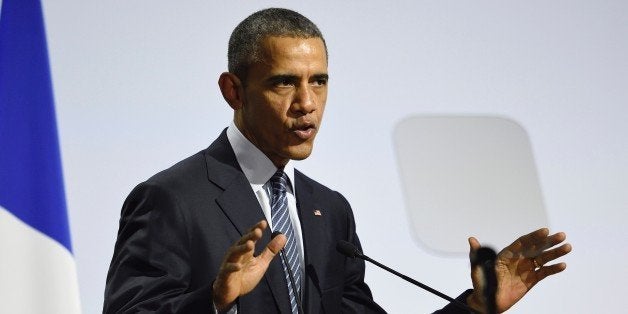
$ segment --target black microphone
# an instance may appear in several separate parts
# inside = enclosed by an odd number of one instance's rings
[[[383,269],[421,288],[446,300],[467,311],[475,312],[465,304],[442,293],[422,283],[415,280],[392,269],[376,261],[365,255],[354,245],[346,241],[340,240],[337,244],[337,251],[348,257],[352,258],[356,257],[370,262]]]
[[[496,306],[496,301],[497,281],[495,269],[495,263],[497,255],[495,251],[488,247],[482,247],[471,254],[471,263],[472,267],[481,267],[484,278],[484,285],[483,294],[485,299],[487,310],[487,314],[493,314],[497,313]]]
[[[297,305],[298,312],[299,314],[303,314],[305,313],[303,309],[299,291],[297,289],[296,283],[294,279],[294,275],[289,265],[284,248],[283,247],[280,251],[280,255],[285,266],[285,268],[288,272],[290,284],[294,292]],[[278,235],[282,234],[282,232],[278,231],[274,231],[271,236],[271,239],[273,239]]]

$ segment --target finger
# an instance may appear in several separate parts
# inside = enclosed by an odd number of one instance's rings
[[[522,236],[517,239],[513,244],[517,243],[518,242],[523,246],[532,246],[544,241],[547,238],[549,234],[549,229],[547,228],[541,228],[539,229],[534,231],[528,234]]]
[[[536,270],[537,282],[549,276],[556,274],[565,270],[567,266],[566,263],[557,263],[559,264],[547,265],[549,266],[544,266]]]
[[[219,278],[222,278],[226,276],[230,273],[236,272],[242,269],[242,264],[238,263],[226,263],[222,265],[221,270],[219,274]]]
[[[566,234],[562,232],[558,232],[558,233],[552,235],[547,238],[547,247],[545,248],[549,248],[559,244],[566,240]]]
[[[561,243],[566,239],[566,235],[562,232],[560,232],[547,237],[545,239],[537,240],[539,242],[531,243],[521,250],[525,251],[524,255],[529,257],[533,257],[538,256],[548,249],[553,247]]]
[[[264,220],[262,220],[248,230],[248,232],[241,237],[236,243],[229,248],[226,254],[224,259],[225,263],[230,262],[236,262],[243,256],[250,253],[252,256],[255,244],[262,236],[263,231],[267,226],[267,222]]]
[[[261,229],[257,228],[251,230],[247,233],[242,236],[236,243],[236,245],[241,245],[249,241],[257,242],[261,237],[262,233]]]
[[[264,230],[266,229],[268,225],[266,221],[262,220],[248,230],[246,234],[245,234],[239,239],[238,244],[242,244],[249,240],[251,240],[255,242],[261,238]]]
[[[225,259],[225,263],[231,263],[238,262],[243,255],[248,254],[253,254],[254,247],[254,243],[251,239],[241,244],[236,244],[229,248],[226,254]]]
[[[262,220],[260,221],[249,230],[251,230],[259,228],[260,229],[263,231],[264,230],[267,228],[268,224],[266,220]]]
[[[567,254],[572,251],[572,247],[569,243],[565,243],[567,244],[564,244],[559,247],[546,251],[541,254],[538,255],[535,259],[539,265],[543,265]]]
[[[519,255],[523,256],[527,258],[531,258],[536,256],[549,247],[551,247],[547,245],[547,240],[549,233],[549,229],[545,228],[541,228],[525,235],[521,236],[510,245],[500,252],[500,254],[506,252],[513,257]]]
[[[285,235],[279,234],[272,239],[258,257],[260,261],[265,264],[269,264],[274,257],[274,256],[278,254],[283,247],[286,245],[287,239]]]

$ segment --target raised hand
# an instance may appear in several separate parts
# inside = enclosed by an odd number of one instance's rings
[[[257,286],[267,269],[274,256],[283,248],[286,242],[286,237],[283,235],[276,236],[270,241],[266,247],[258,256],[254,256],[255,246],[256,242],[261,238],[263,231],[267,228],[268,224],[264,219],[255,225],[232,246],[230,247],[225,256],[216,279],[213,285],[213,302],[219,312],[230,308],[238,297],[242,296],[248,293]]]
[[[542,228],[521,237],[505,248],[497,255],[496,266],[497,286],[496,304],[498,312],[503,312],[507,310],[518,301],[535,285],[540,281],[549,276],[560,272],[566,269],[566,263],[547,264],[560,257],[570,252],[572,248],[570,244],[566,243],[555,247],[566,240],[566,235],[561,232],[550,235],[548,228]],[[483,284],[481,270],[476,266],[471,273],[474,291],[467,300],[468,304],[473,308],[482,312],[485,308],[482,293]],[[471,253],[481,247],[478,240],[472,237],[469,240]]]

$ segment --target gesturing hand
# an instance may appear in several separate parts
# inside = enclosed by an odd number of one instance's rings
[[[255,225],[232,246],[230,247],[225,256],[216,279],[213,285],[213,301],[218,311],[225,310],[232,306],[237,298],[250,292],[259,282],[263,276],[273,258],[284,246],[287,238],[283,235],[276,236],[270,241],[266,247],[258,256],[254,256],[255,246],[256,242],[261,238],[263,231],[267,228],[268,224],[264,219]]]
[[[536,284],[548,276],[558,273],[566,269],[566,263],[560,263],[549,265],[544,265],[568,253],[572,250],[571,244],[565,243],[558,247],[554,247],[566,240],[566,235],[561,232],[550,235],[548,228],[542,228],[521,237],[498,253],[495,265],[497,280],[496,308],[499,313],[506,311],[526,294]],[[474,291],[467,300],[469,305],[482,313],[485,308],[482,292],[483,286],[480,267],[475,267],[471,273]],[[469,240],[471,253],[481,247],[478,240],[472,237]]]

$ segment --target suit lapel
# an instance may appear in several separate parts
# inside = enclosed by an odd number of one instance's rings
[[[241,235],[245,234],[251,227],[261,220],[265,219],[259,203],[248,181],[238,165],[235,155],[228,141],[225,130],[219,137],[206,151],[207,176],[210,181],[222,188],[224,192],[216,199],[217,203],[239,233]],[[290,302],[288,298],[288,291],[280,258],[276,256],[271,263],[265,275],[265,282],[281,312],[290,313]],[[267,228],[256,245],[256,256],[270,243],[271,234],[270,228]]]
[[[265,219],[257,199],[253,193],[247,180],[236,179],[233,185],[227,188],[221,196],[216,201],[241,235],[245,234],[251,227],[261,220]],[[288,297],[288,291],[281,262],[280,257],[276,256],[271,263],[264,276],[267,284],[281,312],[290,313],[290,305]],[[263,233],[262,237],[256,245],[256,256],[262,251],[271,240],[271,233],[269,227]]]
[[[295,170],[295,183],[297,200],[297,204],[301,226],[304,245],[305,259],[305,267],[306,283],[304,296],[306,313],[318,313],[320,310],[320,303],[321,295],[319,277],[316,271],[320,271],[326,255],[325,248],[327,242],[327,236],[324,217],[325,212],[325,208],[318,208],[314,198],[312,186],[305,181],[303,174]]]
[[[246,178],[242,172],[238,164],[234,153],[227,139],[226,132],[224,131],[219,137],[207,150],[205,154],[208,180],[221,187],[224,191],[216,200],[218,204],[237,230],[242,235],[247,232],[249,228],[264,218],[261,208]]]

